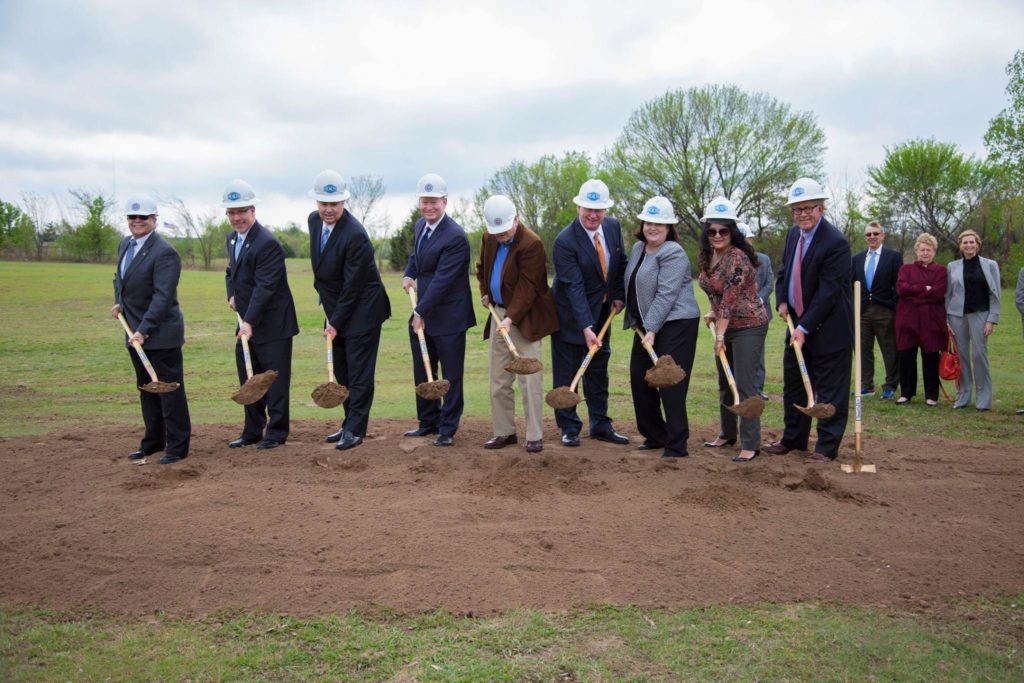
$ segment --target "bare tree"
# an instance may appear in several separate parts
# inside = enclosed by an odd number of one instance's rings
[[[21,198],[25,213],[29,218],[33,225],[34,230],[33,239],[36,260],[42,260],[46,244],[57,237],[52,228],[46,226],[46,218],[49,211],[50,201],[45,197],[33,192],[23,192]]]
[[[199,251],[204,270],[209,270],[212,266],[215,251],[220,243],[222,235],[216,213],[198,217],[190,211],[181,198],[172,196],[165,199],[166,203],[170,206],[179,224],[178,227],[184,229],[186,235],[194,239],[199,246]]]
[[[386,188],[381,176],[365,174],[357,176],[351,176],[348,188],[351,194],[350,199],[346,202],[345,207],[366,228],[369,233],[374,234],[382,221],[379,216],[380,202],[386,192]]]

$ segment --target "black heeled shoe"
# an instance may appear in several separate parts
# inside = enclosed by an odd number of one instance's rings
[[[756,458],[760,454],[760,450],[754,450],[753,454],[748,457],[744,457],[740,455],[737,455],[730,459],[734,462],[749,462]]]
[[[714,443],[719,439],[717,438],[713,441],[707,441],[703,443],[703,446],[707,448],[719,448],[723,447],[732,446],[736,444],[736,439],[734,438],[726,441],[720,444]]]

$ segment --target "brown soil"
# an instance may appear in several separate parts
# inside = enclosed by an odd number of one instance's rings
[[[521,356],[513,358],[510,362],[504,369],[511,373],[525,375],[534,374],[541,371],[543,367],[540,361],[534,358],[526,358]]]
[[[415,389],[416,394],[420,397],[427,400],[438,400],[446,396],[450,389],[450,380],[434,380],[432,381],[424,382],[417,385]]]
[[[316,405],[323,408],[334,408],[341,404],[348,398],[349,392],[347,388],[334,382],[328,382],[317,386],[312,392],[311,397]]]
[[[645,372],[645,380],[649,386],[656,388],[664,388],[672,386],[682,381],[686,376],[686,372],[681,367],[677,365],[672,357],[667,355],[660,356],[652,367]]]
[[[582,399],[578,393],[565,386],[561,386],[548,391],[545,399],[547,404],[554,409],[564,409],[571,408],[581,403]]]
[[[269,370],[264,372],[256,374],[251,377],[236,391],[232,394],[232,400],[241,405],[248,405],[254,403],[264,396],[278,376],[277,370]]]
[[[406,439],[399,435],[414,423],[373,421],[365,444],[343,453],[321,440],[336,423],[296,423],[288,444],[271,452],[225,448],[239,425],[197,426],[190,457],[178,465],[134,465],[124,457],[137,446],[137,427],[0,439],[0,604],[99,609],[114,614],[142,615],[159,609],[173,615],[200,615],[226,608],[257,608],[303,616],[385,605],[405,610],[443,608],[458,613],[486,614],[518,606],[555,610],[601,602],[672,608],[737,602],[830,600],[858,604],[930,605],[936,599],[1024,591],[1023,447],[930,439],[865,440],[865,462],[877,464],[878,474],[843,474],[836,463],[807,463],[794,454],[732,464],[733,449],[701,449],[700,440],[715,436],[715,428],[693,430],[690,458],[665,462],[643,450],[584,439],[582,448],[562,448],[551,430],[543,454],[527,455],[521,445],[489,452],[481,444],[492,435],[489,423],[471,420],[458,432],[454,448],[432,447],[432,438]]]

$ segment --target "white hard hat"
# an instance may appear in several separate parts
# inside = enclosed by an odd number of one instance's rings
[[[340,174],[333,170],[328,169],[323,171],[315,178],[313,189],[308,192],[309,196],[321,202],[343,202],[348,200],[351,196]]]
[[[125,205],[124,212],[124,216],[138,215],[147,216],[158,215],[157,204],[148,195],[134,195],[128,199]]]
[[[512,229],[517,212],[514,203],[505,195],[497,194],[487,199],[484,205],[484,214],[487,225],[487,229],[490,234],[500,234]]]
[[[710,203],[706,206],[704,214],[701,219],[702,222],[708,222],[716,220],[728,220],[737,221],[736,211],[735,206],[732,201],[723,196],[713,198]]]
[[[665,224],[675,224],[679,222],[674,213],[674,209],[671,203],[667,198],[660,196],[655,196],[646,202],[641,213],[636,217],[645,222]]]
[[[417,186],[417,197],[447,197],[448,192],[446,182],[439,174],[429,173],[419,179]]]
[[[746,223],[737,223],[737,227],[739,231],[744,238],[754,238],[753,232],[750,228]]]
[[[583,208],[596,209],[606,209],[611,207],[615,203],[610,197],[609,189],[603,181],[596,179],[590,179],[583,183],[578,194],[573,200],[575,204]]]
[[[812,200],[823,200],[829,198],[818,182],[807,177],[796,180],[789,190],[788,195],[787,205],[791,205],[797,203]]]
[[[258,200],[251,185],[243,180],[237,179],[230,182],[225,188],[222,195],[221,208],[242,208],[256,205]]]

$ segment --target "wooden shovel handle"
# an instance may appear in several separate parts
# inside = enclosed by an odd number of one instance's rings
[[[506,329],[501,326],[501,320],[499,318],[493,305],[489,303],[488,308],[495,321],[497,329],[501,334],[510,351],[515,358],[519,358],[520,356]]]
[[[657,355],[653,348],[653,346],[646,342],[644,335],[640,330],[639,327],[634,326],[634,330],[640,339],[640,343],[647,352],[651,358],[652,362],[657,362]]]
[[[721,363],[729,385],[734,397],[734,405],[740,405],[739,393],[731,367],[727,359],[724,349],[716,353]],[[708,321],[707,326],[717,346],[717,330],[716,326],[713,322]]]
[[[253,377],[254,373],[252,365],[251,356],[247,335],[240,335],[247,375],[250,380]],[[245,322],[236,310],[236,315],[239,327]]]
[[[130,328],[123,314],[119,312],[118,318],[124,329],[136,353],[153,382],[158,382],[157,375],[142,347],[138,342],[131,339],[134,333]]]
[[[595,354],[600,347],[595,344],[590,347],[586,356],[571,383],[569,389],[574,392],[578,384],[585,372]],[[597,336],[598,341],[602,341],[608,329],[613,318],[618,314],[613,308],[599,332]]]
[[[334,382],[333,342],[331,338],[325,336],[326,346],[327,368],[327,383]]]
[[[787,312],[786,319],[790,333],[791,343],[794,349],[807,395],[808,401],[808,408],[813,407],[815,403],[814,395],[802,351],[801,344],[794,339],[795,331],[791,316]]]
[[[417,331],[421,354],[428,382],[433,382],[434,380],[431,368],[429,356],[424,333],[422,329]],[[415,289],[409,289],[409,295],[414,313],[417,303],[417,295]]]

